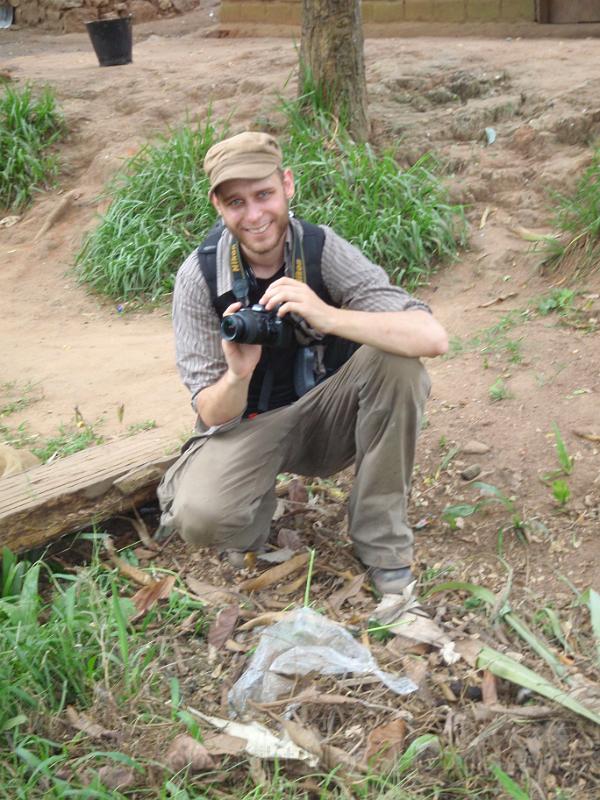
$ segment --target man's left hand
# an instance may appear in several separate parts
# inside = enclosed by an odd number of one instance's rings
[[[268,288],[259,302],[269,311],[280,305],[277,314],[281,318],[290,313],[294,313],[306,321],[309,326],[319,333],[326,334],[331,332],[334,317],[337,310],[320,299],[316,293],[306,284],[288,277],[283,277],[272,283]]]

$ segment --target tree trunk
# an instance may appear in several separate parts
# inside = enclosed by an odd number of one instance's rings
[[[303,7],[300,64],[299,95],[305,91],[307,82],[315,87],[324,99],[326,107],[347,124],[351,134],[357,141],[364,141],[368,138],[369,128],[367,113],[366,84],[363,51],[363,38],[360,7],[360,0],[303,0]]]

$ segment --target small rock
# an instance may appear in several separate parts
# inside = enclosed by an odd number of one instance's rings
[[[473,464],[461,471],[461,477],[465,480],[472,480],[478,476],[481,472],[481,467],[477,464]]]
[[[484,454],[489,452],[491,448],[487,444],[480,442],[476,440],[470,440],[461,448],[461,452],[465,454]]]

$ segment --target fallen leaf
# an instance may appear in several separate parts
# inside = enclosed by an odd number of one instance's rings
[[[204,746],[211,755],[238,755],[245,751],[247,742],[246,739],[238,737],[225,733],[220,733],[204,737]]]
[[[506,300],[517,296],[519,294],[516,292],[511,292],[506,294],[497,296],[497,297],[491,300],[486,302],[479,305],[480,308],[485,308],[505,301]]]
[[[236,593],[229,590],[224,587],[218,587],[190,576],[186,576],[185,582],[190,590],[193,592],[196,597],[210,605],[214,605],[226,603],[230,603],[234,600],[238,599]]]
[[[280,548],[288,548],[291,550],[296,551],[302,548],[303,544],[298,532],[294,530],[286,528],[281,528],[278,533],[277,538],[277,543]]]
[[[340,748],[322,742],[316,732],[291,720],[280,718],[280,722],[292,741],[300,747],[313,754],[328,771],[344,767],[352,771],[364,771],[364,766],[357,763],[353,757]]]
[[[302,553],[281,564],[280,564],[266,571],[257,577],[246,580],[239,584],[239,588],[245,591],[254,591],[261,590],[279,582],[284,578],[302,568],[308,561],[309,557],[309,553]]]
[[[209,629],[207,637],[208,643],[218,651],[232,635],[239,617],[240,610],[238,605],[230,605],[220,611],[211,625]]]
[[[286,562],[293,557],[295,550],[288,548],[282,548],[263,554],[257,554],[257,560],[263,562],[278,564]]]
[[[151,560],[157,557],[158,553],[156,550],[150,550],[141,546],[137,547],[133,550],[134,555],[140,560]]]
[[[130,621],[135,621],[141,617],[161,599],[167,599],[172,591],[177,577],[173,575],[168,575],[159,580],[156,580],[140,589],[132,598],[132,600],[138,612]]]
[[[401,719],[397,719],[370,731],[367,737],[366,749],[364,757],[364,763],[387,770],[391,769],[399,756],[403,753],[407,730],[406,723]]]
[[[285,618],[286,618],[289,612],[279,611],[275,612],[266,612],[251,619],[239,626],[239,631],[245,631],[250,630],[256,627],[270,625],[280,621]]]
[[[579,437],[593,442],[600,442],[600,434],[592,433],[579,430],[573,430],[574,434]]]
[[[135,530],[140,540],[149,550],[160,551],[160,545],[152,538],[144,521],[137,510],[134,507],[135,518],[129,518],[129,522]]]
[[[82,713],[78,713],[73,706],[67,706],[66,711],[66,716],[70,724],[76,729],[85,733],[93,739],[111,739],[115,740],[119,738],[119,732],[114,730],[109,730],[96,723],[86,715]]]
[[[132,786],[135,781],[135,774],[134,770],[124,766],[114,765],[105,765],[99,769],[97,774],[99,779],[106,788],[112,790],[121,790]]]
[[[483,703],[487,705],[496,705],[498,702],[498,698],[496,684],[496,679],[493,673],[486,669],[483,674],[482,684],[481,687]]]
[[[212,757],[203,745],[187,734],[179,734],[173,741],[166,755],[166,765],[174,772],[179,772],[187,768],[193,773],[213,769],[215,764]]]
[[[110,536],[105,538],[104,543],[110,559],[117,568],[121,574],[138,584],[144,586],[152,583],[154,579],[148,574],[130,564],[118,556],[113,542]]]
[[[294,478],[287,486],[288,497],[291,502],[306,503],[308,500],[308,493],[306,487],[300,479]]]
[[[328,599],[327,602],[330,608],[335,612],[339,611],[346,600],[357,595],[360,591],[363,585],[365,578],[365,574],[360,574],[355,576],[340,589],[332,594]]]
[[[263,767],[260,759],[256,757],[251,757],[248,759],[249,767],[249,774],[256,787],[267,787],[270,783],[266,772]]]

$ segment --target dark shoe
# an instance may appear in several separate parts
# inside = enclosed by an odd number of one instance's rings
[[[381,594],[401,594],[415,579],[411,571],[410,567],[404,567],[393,569],[387,569],[375,567],[371,567],[367,572],[375,589]]]

